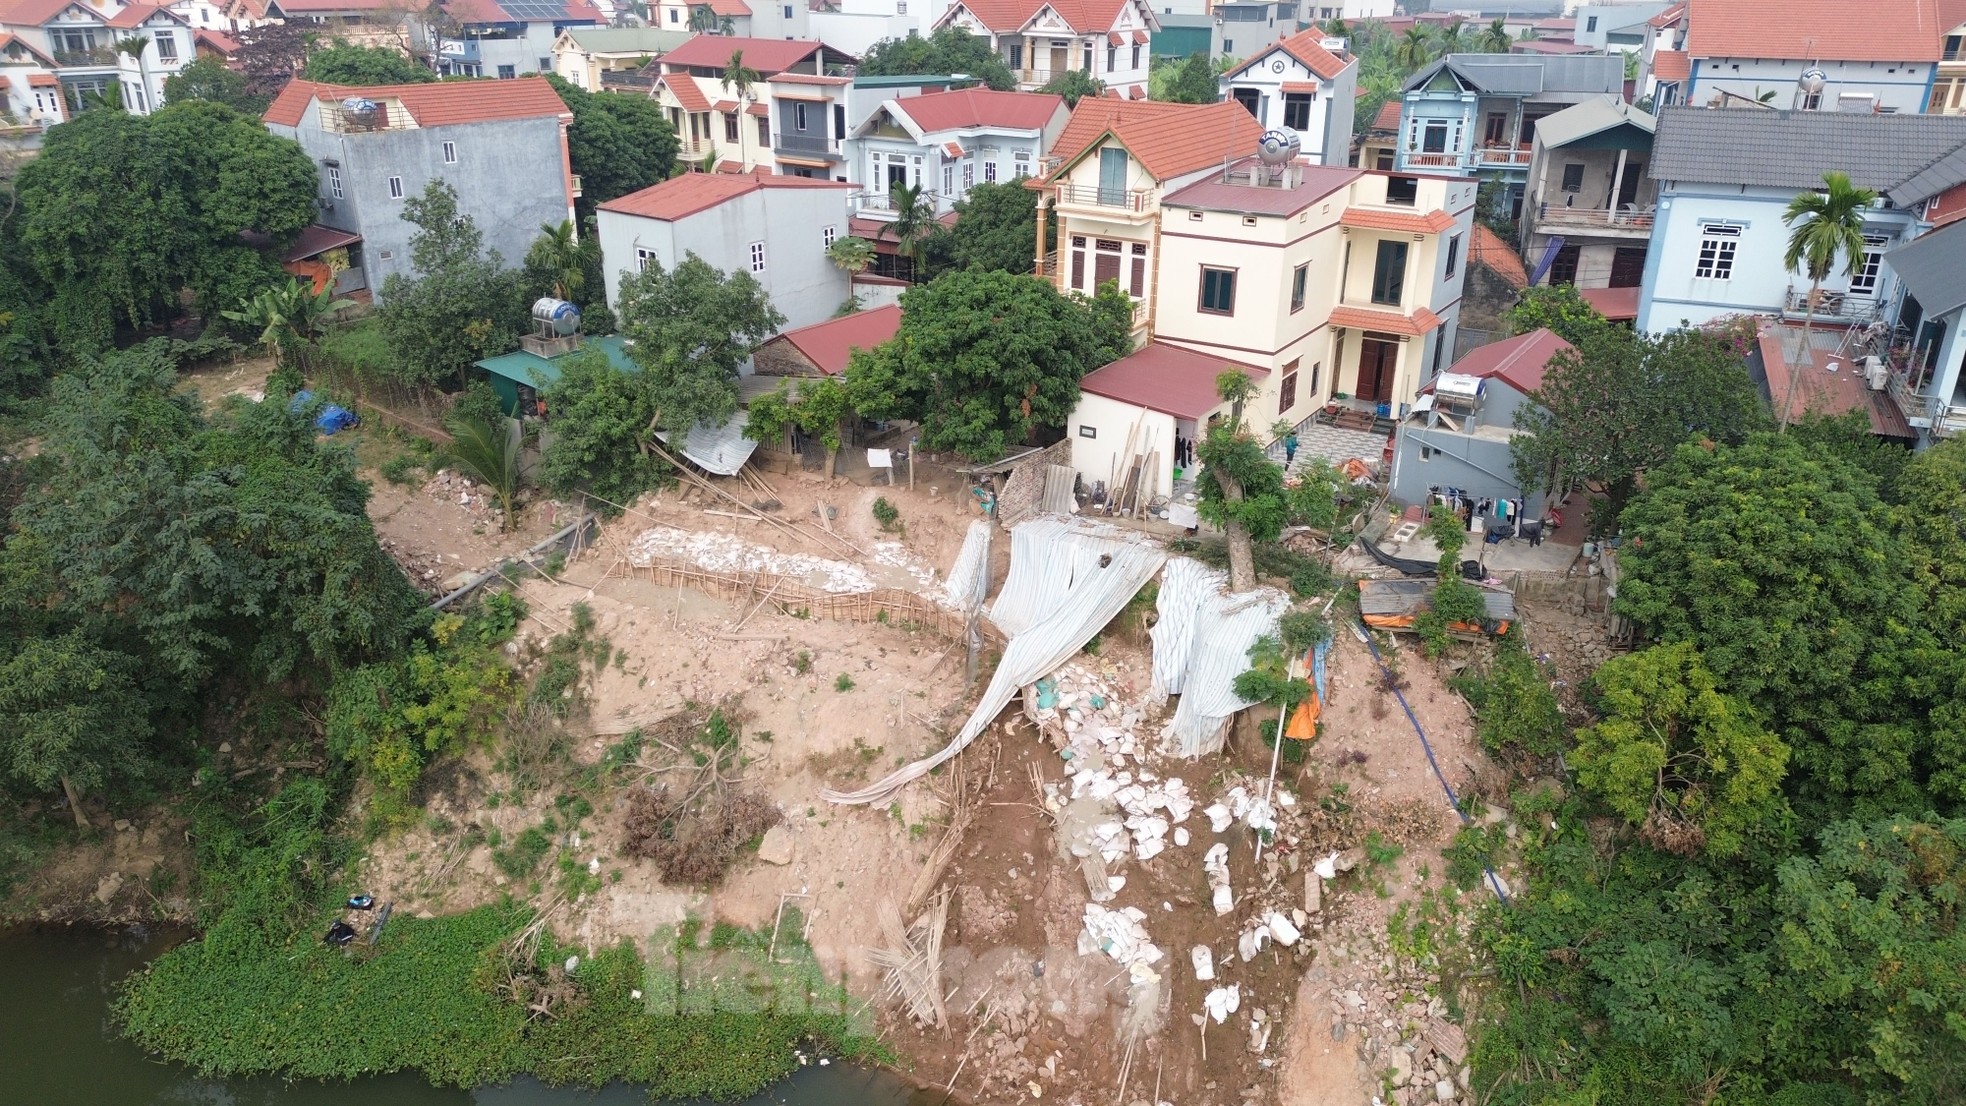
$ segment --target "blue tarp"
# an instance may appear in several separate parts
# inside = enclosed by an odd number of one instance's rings
[[[322,433],[330,435],[359,425],[360,419],[352,412],[335,404],[324,404],[316,413],[314,424]],[[304,390],[295,395],[290,402],[289,411],[297,414],[315,400],[312,391]]]

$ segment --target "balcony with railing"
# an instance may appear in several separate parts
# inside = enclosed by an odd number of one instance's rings
[[[892,192],[867,190],[850,194],[849,199],[858,212],[880,218],[893,218],[897,208]],[[938,193],[924,191],[919,198],[933,205],[938,212],[946,211],[949,205],[945,204]]]
[[[1553,230],[1559,229],[1619,234],[1627,232],[1640,237],[1649,234],[1655,215],[1655,205],[1625,204],[1615,208],[1566,207],[1545,202],[1539,205],[1536,216],[1536,223]]]
[[[1132,218],[1151,214],[1158,207],[1156,191],[1146,189],[1120,189],[1060,183],[1054,186],[1054,197],[1059,208],[1076,208],[1088,214],[1110,217]]]
[[[1893,369],[1889,375],[1888,391],[1912,427],[1928,430],[1935,437],[1951,437],[1966,431],[1966,405],[1953,402],[1934,394],[1929,380],[1922,389],[1912,380],[1912,374],[1918,370],[1914,366],[1907,369]]]
[[[772,145],[776,153],[819,158],[831,161],[842,160],[836,139],[820,136],[790,134],[780,131],[772,135]]]
[[[1528,145],[1484,145],[1476,148],[1474,155],[1475,164],[1482,167],[1526,167],[1530,162],[1532,150]]]
[[[322,130],[337,134],[352,134],[417,128],[419,125],[414,117],[399,101],[375,101],[375,110],[371,112],[352,112],[344,109],[339,101],[320,103],[319,114]]]
[[[1815,301],[1811,304],[1809,287],[1791,285],[1785,297],[1783,313],[1785,317],[1798,320],[1809,316],[1819,322],[1847,324],[1869,324],[1879,316],[1879,303],[1875,291],[1855,292],[1844,290],[1821,289],[1816,292]]]
[[[75,69],[113,67],[117,66],[119,58],[118,52],[113,46],[95,46],[77,50],[57,50],[53,52],[53,57],[59,69]]]
[[[1425,151],[1407,150],[1401,159],[1407,168],[1422,169],[1458,169],[1462,167],[1464,155],[1457,151]]]

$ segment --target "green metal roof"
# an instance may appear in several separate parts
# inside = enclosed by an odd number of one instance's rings
[[[475,362],[476,366],[495,376],[534,388],[543,388],[558,380],[560,374],[559,364],[572,354],[549,360],[523,350],[519,350]],[[627,354],[624,341],[620,336],[589,337],[584,340],[581,349],[597,348],[603,351],[614,366],[628,372],[637,372],[639,368]]]
[[[594,52],[645,52],[655,56],[665,53],[693,37],[692,33],[649,28],[621,28],[571,27],[566,29],[567,34],[584,49]]]

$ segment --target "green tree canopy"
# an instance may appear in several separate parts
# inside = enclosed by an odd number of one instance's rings
[[[652,260],[642,272],[623,277],[618,298],[620,333],[632,340],[630,355],[642,370],[636,382],[649,391],[658,426],[685,432],[696,423],[720,427],[737,412],[739,369],[753,347],[778,331],[785,321],[756,280],[746,272],[722,272],[691,252],[672,270]]]
[[[1568,284],[1534,286],[1524,290],[1517,303],[1508,310],[1505,318],[1511,334],[1518,335],[1545,327],[1573,345],[1580,346],[1613,327],[1611,323],[1583,298],[1575,286]]]
[[[1960,769],[1966,762],[1966,744],[1953,732],[1931,729],[1924,716],[1931,642],[1910,558],[1870,477],[1845,461],[1784,436],[1760,433],[1737,446],[1686,445],[1647,478],[1648,490],[1626,510],[1617,609],[1662,642],[1694,644],[1723,690],[1747,701],[1793,750],[1791,776],[1810,798],[1839,804],[1862,798],[1874,809],[1920,809],[1936,783],[1950,803],[1966,800]]]
[[[1007,182],[975,184],[955,207],[958,217],[950,231],[951,259],[956,268],[1026,273],[1032,270],[1036,233],[1037,192],[1025,187],[1021,178]],[[1047,223],[1047,232],[1055,236],[1055,225]]]
[[[999,458],[1010,444],[1027,440],[1037,428],[1061,426],[1077,404],[1079,379],[1112,358],[1088,300],[1064,295],[1043,280],[1011,273],[968,270],[949,273],[902,293],[903,320],[897,336],[871,351],[856,351],[847,375],[855,409],[869,418],[907,418],[922,423],[922,448],[980,459]]]
[[[1723,693],[1690,641],[1646,649],[1612,659],[1592,674],[1591,689],[1600,720],[1580,730],[1569,762],[1580,782],[1630,823],[1655,847],[1682,854],[1736,855],[1756,828],[1776,817],[1788,748],[1764,728],[1745,702]]]
[[[342,85],[369,86],[435,82],[437,74],[391,47],[357,45],[338,40],[307,55],[302,70],[304,77],[309,80]]]
[[[1582,344],[1553,357],[1534,400],[1517,408],[1515,426],[1523,432],[1511,442],[1515,474],[1522,488],[1552,488],[1561,480],[1591,480],[1606,486],[1609,511],[1620,510],[1636,491],[1642,473],[1667,460],[1681,443],[1698,434],[1720,443],[1734,443],[1766,421],[1765,411],[1742,358],[1722,339],[1698,330],[1677,331],[1658,337],[1643,337],[1618,328],[1586,336]]]
[[[949,25],[925,37],[913,35],[876,42],[862,57],[856,72],[866,75],[938,75],[965,74],[996,90],[1011,91],[1017,87],[1017,80],[1001,56],[992,50],[987,39]]]
[[[262,288],[285,280],[276,263],[242,243],[241,232],[258,232],[282,247],[315,218],[316,167],[295,142],[269,134],[258,120],[214,103],[193,101],[168,106],[149,116],[91,111],[49,132],[40,155],[23,168],[18,179],[20,241],[34,275],[53,291],[48,306],[54,331],[74,350],[105,347],[118,320],[134,326],[158,323],[179,313],[180,293],[188,288],[207,313],[234,306]]]
[[[669,469],[648,447],[648,437],[658,418],[654,395],[634,374],[617,369],[602,351],[590,347],[559,361],[560,376],[544,390],[554,429],[541,458],[541,481],[560,496],[586,489],[612,504],[626,505],[643,492],[658,485]]]
[[[1257,394],[1257,384],[1240,370],[1224,370],[1216,379],[1217,393],[1232,406],[1232,416],[1210,426],[1196,447],[1196,457],[1213,479],[1199,481],[1197,511],[1200,517],[1223,528],[1227,534],[1232,591],[1244,591],[1255,587],[1253,543],[1275,541],[1290,517],[1290,503],[1281,467],[1268,459],[1244,418],[1245,404]]]
[[[551,73],[547,78],[575,118],[568,131],[568,148],[573,172],[581,177],[582,191],[578,206],[583,213],[591,213],[596,205],[666,180],[674,168],[678,145],[675,134],[653,99],[610,92],[588,92]]]
[[[1106,85],[1083,70],[1067,70],[1056,75],[1038,90],[1041,92],[1061,96],[1069,107],[1075,107],[1080,99],[1087,97],[1097,98],[1104,94]]]
[[[826,376],[817,378],[797,378],[797,391],[791,391],[789,378],[774,391],[754,398],[748,408],[745,435],[757,441],[775,441],[783,438],[793,426],[819,440],[827,451],[826,478],[833,478],[838,453],[843,443],[843,427],[852,414],[848,390],[840,377]]]
[[[406,200],[404,218],[418,228],[411,238],[411,257],[415,277],[392,273],[383,283],[380,315],[382,330],[397,358],[396,376],[405,383],[428,388],[454,376],[462,383],[467,368],[479,359],[511,350],[527,316],[517,271],[505,269],[501,255],[483,248],[482,235],[471,218],[458,210],[456,190],[442,180],[433,180],[420,195]]]
[[[1214,103],[1221,99],[1217,74],[1213,63],[1207,52],[1199,52],[1179,60],[1164,62],[1149,71],[1149,91],[1151,99],[1167,102],[1198,104]]]
[[[165,103],[174,104],[195,100],[220,104],[251,116],[259,116],[270,103],[270,97],[253,94],[248,89],[248,80],[245,74],[230,67],[221,58],[204,54],[167,78],[163,86]]]

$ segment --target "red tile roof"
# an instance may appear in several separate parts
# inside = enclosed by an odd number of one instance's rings
[[[1525,334],[1493,342],[1473,349],[1453,364],[1448,371],[1475,377],[1500,379],[1525,396],[1539,388],[1549,361],[1558,353],[1573,348],[1571,344],[1547,329],[1540,328]]]
[[[1402,101],[1396,98],[1383,103],[1370,128],[1376,131],[1397,132],[1402,111]]]
[[[328,250],[362,241],[361,235],[320,224],[311,224],[303,229],[282,257],[283,262],[294,262],[314,257]]]
[[[317,100],[333,102],[355,94],[374,100],[398,100],[420,127],[540,117],[565,117],[571,114],[544,77],[531,76],[508,80],[467,80],[405,85],[347,87],[294,79],[282,90],[263,115],[264,122],[299,127],[310,104]]]
[[[964,154],[963,147],[957,143],[952,141],[950,142],[945,142],[943,146],[945,153],[951,158],[961,158]]]
[[[1313,73],[1326,80],[1334,80],[1351,62],[1325,49],[1320,41],[1327,36],[1320,30],[1313,29],[1299,32],[1260,48],[1229,71],[1228,76],[1232,78],[1244,72],[1275,50],[1281,50],[1300,62]]]
[[[1014,32],[1023,28],[1042,8],[1049,7],[1074,30],[1083,33],[1096,33],[1110,30],[1130,0],[959,0],[935,23],[938,27],[949,22],[957,11],[966,10],[988,29],[1000,33]]]
[[[59,78],[51,73],[31,73],[28,78],[30,87],[46,87],[57,88],[60,84]]]
[[[667,221],[674,221],[721,204],[739,196],[766,189],[852,189],[853,185],[825,180],[792,176],[687,173],[631,194],[600,204],[598,209]]]
[[[1089,97],[1081,99],[1052,150],[1065,166],[1085,153],[1110,132],[1159,181],[1221,163],[1228,156],[1241,156],[1254,150],[1262,128],[1244,107],[1233,101],[1196,105],[1149,101],[1127,101]]]
[[[219,54],[229,57],[241,48],[241,44],[230,36],[216,30],[200,29],[194,35],[194,42],[208,46]]]
[[[1865,0],[1861,4],[1842,0],[1689,0],[1687,50],[1691,56],[1829,61],[1934,62],[1940,59],[1942,37],[1949,28],[1941,23],[1936,0]]]
[[[1267,369],[1190,350],[1154,340],[1137,351],[1088,374],[1079,382],[1081,391],[1182,418],[1199,419],[1224,405],[1214,384],[1219,373],[1231,369],[1239,369],[1258,381],[1270,375]]]
[[[1690,60],[1687,52],[1661,49],[1655,51],[1652,66],[1652,74],[1655,79],[1669,81],[1684,81],[1690,74]]]
[[[995,91],[980,88],[925,93],[893,100],[894,107],[914,121],[925,133],[965,127],[993,126],[1014,129],[1041,130],[1065,104],[1062,97],[1052,94]]]
[[[1361,208],[1347,208],[1340,218],[1341,225],[1355,228],[1420,234],[1439,233],[1455,226],[1457,220],[1443,211],[1435,210],[1422,215],[1416,212],[1400,212]]]
[[[401,11],[400,0],[270,0],[268,14],[280,17],[270,9],[277,7],[279,13],[289,16],[300,14],[319,14],[349,11],[390,10]]]
[[[587,0],[559,0],[563,6],[560,14],[547,18],[536,15],[530,16],[504,8],[497,0],[442,0],[443,13],[463,24],[481,23],[570,22],[606,23],[604,16]],[[741,14],[749,14],[748,9]]]
[[[902,309],[897,305],[886,305],[784,332],[770,341],[784,341],[793,346],[825,375],[838,375],[846,371],[853,349],[869,350],[894,337],[902,320]]]
[[[732,53],[742,51],[744,65],[765,77],[772,77],[804,61],[823,48],[818,41],[782,40],[698,34],[661,57],[661,62],[667,72],[682,67],[709,67],[721,70],[727,65]]]
[[[1442,325],[1442,321],[1429,309],[1423,306],[1416,308],[1410,316],[1397,311],[1347,306],[1339,306],[1330,311],[1330,325],[1416,336],[1426,333]]]
[[[1476,221],[1471,232],[1469,255],[1471,263],[1481,264],[1517,289],[1525,288],[1529,285],[1528,274],[1520,257],[1510,245],[1486,225]]]
[[[5,52],[15,47],[38,60],[44,68],[55,68],[56,64],[52,58],[25,40],[9,32],[0,31],[0,52]]]
[[[686,74],[667,74],[657,80],[658,86],[667,88],[677,99],[686,112],[697,113],[712,110],[710,102],[696,83],[695,77]]]
[[[18,26],[38,26],[45,23],[72,4],[90,10],[76,0],[16,0],[10,5],[0,0],[0,22]]]
[[[1656,28],[1664,28],[1671,25],[1684,17],[1686,12],[1686,6],[1683,2],[1672,6],[1657,14],[1647,21],[1649,26]]]
[[[1578,289],[1580,296],[1600,314],[1613,321],[1636,321],[1641,290],[1635,287]]]
[[[160,6],[140,4],[131,4],[112,16],[104,18],[105,26],[118,29],[134,29],[160,12],[164,12],[181,23],[186,22],[183,18]]]
[[[1899,439],[1916,437],[1904,415],[1888,391],[1872,391],[1867,387],[1859,361],[1834,355],[1835,345],[1843,339],[1834,328],[1813,328],[1817,339],[1829,341],[1830,349],[1822,349],[1813,340],[1807,356],[1803,355],[1801,324],[1769,322],[1760,331],[1759,342],[1771,404],[1784,406],[1792,378],[1795,383],[1794,413],[1798,418],[1804,411],[1833,416],[1861,409],[1868,417],[1872,434]],[[1790,348],[1796,352],[1796,363],[1791,364],[1785,355]],[[1831,361],[1840,361],[1837,372],[1827,369]]]

